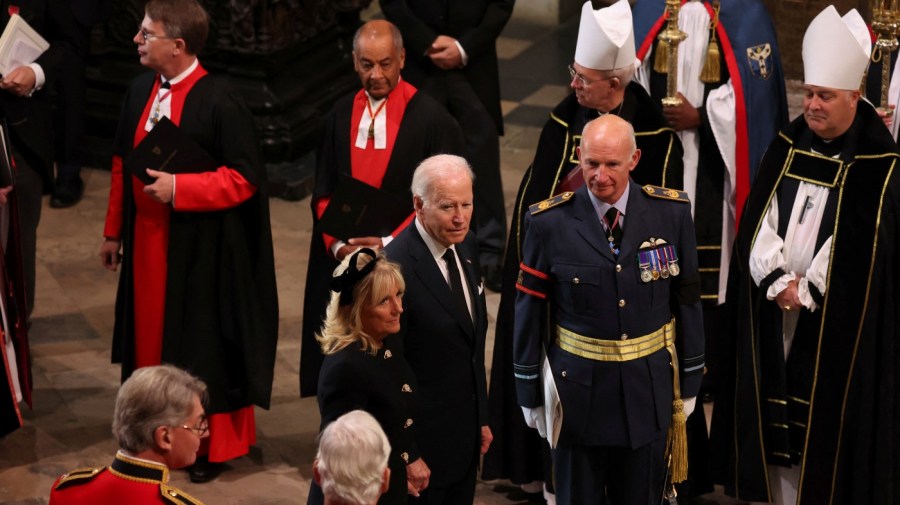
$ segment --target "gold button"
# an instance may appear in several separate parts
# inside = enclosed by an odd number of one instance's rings
[[[564,369],[561,373],[561,375],[563,378],[567,377],[567,373]]]
[[[628,335],[627,333],[623,333],[621,336],[621,340],[626,340],[628,339]]]
[[[411,419],[407,419],[404,425],[404,428],[407,428],[413,425],[413,419],[409,418]]]
[[[618,303],[618,306],[621,308],[625,307],[626,303],[627,302],[623,299],[620,299]]]
[[[580,279],[576,277],[577,278],[574,278],[572,282],[575,284],[579,284],[580,283]]]
[[[170,490],[169,489],[168,494],[173,497],[177,497],[178,496],[176,492]]]
[[[390,350],[385,350],[384,357],[384,359],[390,359],[392,356],[392,354]]]
[[[621,272],[622,268],[623,267],[619,264],[617,264],[615,268],[616,272]]]
[[[409,384],[403,384],[401,391],[407,393],[411,393],[412,391],[412,389]]]
[[[407,452],[402,452],[400,456],[401,456],[401,460],[402,458],[408,465],[409,461],[409,456]]]

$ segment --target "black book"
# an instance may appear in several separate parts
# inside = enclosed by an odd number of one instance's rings
[[[320,231],[342,240],[359,237],[383,237],[391,234],[413,211],[411,198],[395,195],[369,185],[354,178],[344,176],[341,180],[318,224]]]
[[[154,127],[123,161],[123,168],[126,173],[130,172],[141,181],[148,185],[156,180],[146,172],[146,168],[175,174],[182,173],[195,173],[211,171],[217,168],[218,164],[215,158],[175,125],[171,120],[163,116]]]

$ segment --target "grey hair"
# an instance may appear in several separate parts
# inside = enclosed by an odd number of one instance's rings
[[[429,201],[437,181],[441,178],[453,174],[465,173],[474,183],[475,175],[470,165],[463,157],[447,154],[438,154],[430,157],[424,160],[419,164],[414,173],[411,185],[411,191],[413,196],[417,196],[425,202]]]
[[[202,381],[185,371],[170,365],[162,365],[137,369],[121,386],[117,395],[112,426],[112,431],[121,448],[133,454],[142,452],[155,446],[154,433],[159,426],[179,426],[190,416],[195,395],[205,404],[207,397],[207,387]]]
[[[634,63],[617,69],[599,71],[605,79],[617,78],[620,82],[620,85],[623,89],[628,86],[633,79],[636,71]]]
[[[403,48],[403,39],[400,30],[392,23],[385,20],[377,20],[385,23],[389,26],[395,50],[399,53]],[[367,22],[358,28],[353,37],[352,44],[353,52],[357,54],[359,53],[359,42],[364,33],[371,31],[371,22]]]
[[[367,412],[360,410],[354,410],[340,417],[325,428],[320,435],[316,466],[319,472],[323,494],[327,497],[338,500],[342,503],[357,505],[367,505],[374,504],[380,496],[383,482],[384,471],[388,464],[391,447],[386,435],[377,420]]]

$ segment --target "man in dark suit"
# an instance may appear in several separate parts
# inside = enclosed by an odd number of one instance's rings
[[[49,48],[32,63],[15,68],[5,74],[0,82],[0,111],[10,131],[9,141],[15,163],[16,195],[24,265],[28,310],[32,310],[34,299],[36,239],[36,231],[40,217],[42,195],[52,188],[52,169],[53,151],[51,107],[44,84],[54,82],[57,73],[66,60],[76,56],[79,52],[80,45],[76,23],[69,2],[61,0],[39,0],[19,3],[2,2],[6,8],[0,11],[0,21],[4,29],[14,14],[18,15],[49,42]]]
[[[469,505],[473,502],[479,455],[486,452],[493,437],[487,424],[487,402],[484,357],[487,317],[483,286],[480,281],[476,239],[469,229],[473,208],[472,170],[463,158],[451,155],[438,155],[424,160],[414,172],[412,188],[416,219],[385,248],[388,257],[400,264],[406,281],[405,310],[401,317],[401,331],[395,336],[414,372],[418,383],[416,417],[416,440],[422,456],[431,469],[430,483],[415,503]]]
[[[403,76],[420,89],[433,96],[446,107],[459,123],[465,136],[467,154],[478,180],[474,196],[477,203],[475,230],[480,257],[488,287],[499,292],[502,260],[506,236],[506,220],[499,159],[499,136],[503,131],[497,57],[495,43],[511,15],[516,0],[383,0],[379,3],[386,18],[398,26],[403,35],[407,52],[407,64]]]
[[[671,479],[683,481],[686,462],[678,450],[666,451],[667,432],[676,448],[685,451],[684,421],[693,409],[703,370],[703,327],[694,233],[689,202],[683,192],[656,186],[639,186],[628,177],[640,158],[631,124],[616,116],[608,114],[587,124],[577,153],[586,185],[573,192],[566,192],[532,206],[527,221],[519,276],[514,339],[514,367],[519,401],[528,424],[545,435],[549,428],[544,422],[544,402],[540,378],[545,343],[553,378],[562,404],[563,419],[554,456],[556,499],[562,505],[587,503],[646,504],[659,503],[666,475],[666,452],[672,457]]]

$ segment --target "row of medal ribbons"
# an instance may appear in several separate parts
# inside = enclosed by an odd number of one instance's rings
[[[638,261],[640,270],[641,282],[648,283],[657,280],[661,278],[665,279],[671,276],[678,276],[680,272],[677,254],[674,247],[661,239],[651,239],[642,244],[638,252]]]

